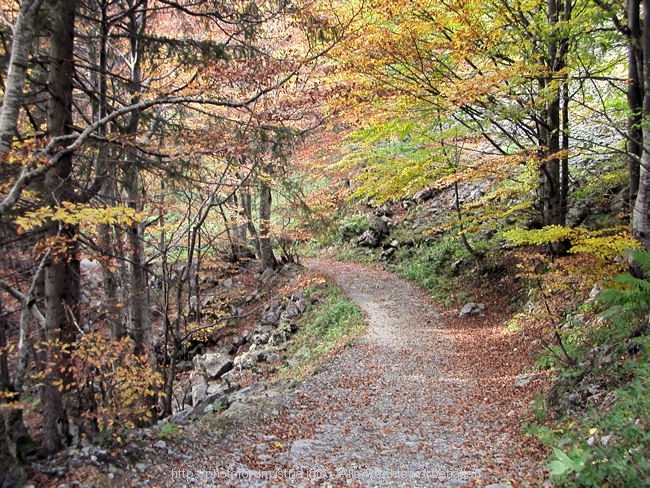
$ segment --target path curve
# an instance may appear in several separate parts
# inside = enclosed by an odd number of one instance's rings
[[[454,352],[452,339],[430,298],[410,283],[377,269],[329,261],[309,261],[309,267],[330,276],[364,311],[369,327],[358,346],[344,352],[320,374],[304,384],[299,395],[321,423],[308,447],[291,458],[297,467],[318,466],[326,471],[339,469],[346,476],[345,481],[356,481],[362,486],[466,486],[487,476],[484,467],[504,463],[508,446],[490,445],[488,450],[476,451],[473,447],[477,436],[490,427],[477,422],[465,400],[465,394],[470,386],[466,379],[455,379],[450,359]]]
[[[442,322],[432,300],[416,286],[375,268],[324,260],[306,260],[309,270],[324,274],[337,283],[365,311],[368,329],[353,346],[345,349],[315,375],[287,391],[268,390],[262,396],[267,414],[224,435],[220,421],[201,420],[180,444],[169,447],[165,478],[149,477],[155,486],[195,487],[405,487],[512,486],[506,482],[518,479],[518,471],[531,466],[518,465],[510,436],[499,430],[499,423],[489,423],[485,407],[470,399],[476,380],[465,376],[455,378],[452,361],[455,352],[452,335]],[[140,479],[146,479],[151,466],[143,465]],[[244,408],[239,414],[251,418],[258,414]]]

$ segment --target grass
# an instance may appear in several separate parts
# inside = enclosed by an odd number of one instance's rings
[[[343,347],[350,346],[358,335],[366,328],[363,316],[357,305],[353,302],[337,287],[331,284],[327,284],[311,288],[307,293],[308,298],[318,298],[317,304],[302,316],[298,324],[299,330],[294,337],[287,354],[289,366],[278,372],[277,380],[298,380],[303,379],[314,373],[327,359],[330,353]]]

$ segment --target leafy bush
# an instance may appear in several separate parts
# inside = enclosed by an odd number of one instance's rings
[[[85,408],[84,415],[95,423],[100,432],[109,434],[118,438],[125,430],[150,423],[156,416],[156,399],[162,394],[163,384],[162,375],[156,370],[146,353],[136,354],[135,345],[130,338],[125,337],[118,341],[108,339],[97,333],[83,335],[72,354],[74,366],[73,375],[80,395],[84,395],[85,401],[81,403]]]
[[[450,290],[454,288],[454,278],[451,263],[467,256],[466,252],[463,248],[458,239],[452,236],[448,236],[437,242],[421,244],[413,249],[400,250],[394,261],[393,267],[401,277],[412,281],[429,292],[435,298],[447,303],[450,298]]]
[[[369,223],[367,215],[357,215],[347,218],[341,222],[338,229],[340,237],[344,242],[354,238],[362,234],[366,230],[368,229]]]

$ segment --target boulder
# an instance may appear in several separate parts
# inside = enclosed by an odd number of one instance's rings
[[[281,312],[274,307],[263,314],[260,320],[262,324],[273,325],[277,324],[280,319]]]
[[[529,385],[532,380],[538,377],[538,375],[534,374],[523,374],[519,376],[515,380],[514,384],[515,388],[524,388]]]
[[[217,393],[212,395],[207,396],[203,401],[196,405],[192,411],[192,415],[202,415],[211,411],[218,410],[223,410],[228,408],[230,404],[230,400],[228,394],[221,394]]]
[[[381,235],[377,232],[373,230],[369,229],[362,234],[357,240],[357,246],[364,247],[375,248],[379,246],[381,238]]]
[[[235,357],[234,362],[234,366],[238,369],[253,369],[257,363],[265,361],[267,356],[267,350],[263,349],[259,349],[255,347],[251,346],[249,351]]]
[[[268,342],[269,345],[273,346],[277,346],[286,343],[288,339],[287,333],[283,330],[275,330],[270,336]]]
[[[216,379],[233,368],[233,359],[226,353],[222,351],[217,351],[213,352],[209,352],[205,354],[196,356],[193,359],[193,363],[196,370],[205,373],[208,380]]]
[[[376,216],[371,218],[369,224],[369,230],[374,231],[381,236],[388,235],[390,232],[390,225],[391,221],[388,217],[384,216]]]
[[[304,313],[308,308],[309,306],[309,302],[303,298],[299,298],[301,299],[296,300],[296,306],[300,314]]]
[[[430,188],[425,188],[415,193],[412,198],[415,202],[419,203],[423,203],[433,198],[435,194],[434,190]]]
[[[288,301],[280,315],[280,322],[284,322],[289,320],[301,314],[295,302],[291,301]]]

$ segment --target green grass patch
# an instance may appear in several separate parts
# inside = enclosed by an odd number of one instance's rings
[[[344,347],[351,346],[358,335],[365,330],[365,323],[363,315],[357,305],[346,296],[339,288],[332,284],[327,284],[323,286],[313,287],[306,292],[309,299],[317,298],[316,305],[301,317],[298,323],[299,330],[294,337],[287,355],[289,365],[278,373],[277,380],[298,380],[303,379],[314,373],[325,362],[331,353]]]

